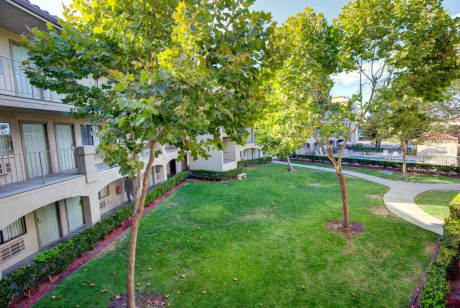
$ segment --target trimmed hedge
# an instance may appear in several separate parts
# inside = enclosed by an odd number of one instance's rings
[[[0,308],[8,307],[14,298],[19,298],[30,295],[30,293],[38,284],[44,280],[62,272],[77,258],[94,248],[95,244],[102,240],[112,231],[124,224],[132,214],[132,204],[121,209],[115,213],[103,219],[90,228],[86,228],[83,232],[51,249],[45,251],[34,258],[32,265],[22,267],[12,272],[10,276],[3,278],[0,282]],[[150,204],[187,178],[188,171],[183,171],[162,183],[147,193],[145,204]]]
[[[449,278],[456,271],[460,256],[460,223],[459,208],[460,194],[458,194],[449,205],[450,216],[446,220],[444,226],[444,234],[440,249],[437,256],[428,269],[425,284],[422,291],[422,295],[420,298],[420,307],[446,307],[447,302],[446,298],[450,291]]]
[[[460,174],[460,167],[454,166],[437,165],[423,164],[411,163],[407,163],[407,167],[408,171],[424,172],[433,173],[440,173],[448,175],[456,175]],[[402,169],[403,164],[402,162],[388,161],[382,161],[369,159],[355,158],[348,158],[344,157],[342,161],[344,165],[353,165],[364,166],[377,167],[387,169]],[[291,158],[313,162],[330,162],[329,158],[325,156],[305,155],[293,154]]]
[[[222,181],[234,178],[239,174],[243,172],[243,168],[239,166],[239,167],[236,168],[231,170],[225,171],[202,170],[190,170],[189,175],[190,178],[206,180],[215,181]]]
[[[391,149],[380,147],[382,148],[377,149],[374,147],[366,147],[360,144],[356,144],[354,145],[347,145],[346,148],[349,149],[364,152],[382,152],[385,150],[391,150]]]
[[[260,157],[262,158],[250,159],[251,160],[238,161],[237,165],[240,167],[244,167],[257,165],[264,164],[272,162],[272,157]]]

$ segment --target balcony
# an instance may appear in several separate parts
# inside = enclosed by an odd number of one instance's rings
[[[24,66],[22,65],[22,61],[10,58],[4,56],[0,56],[0,94],[24,98],[51,102],[60,103],[65,96],[64,94],[58,94],[54,91],[41,89],[31,85],[30,81],[27,77]]]
[[[8,154],[0,157],[0,198],[42,186],[51,184],[79,176],[76,161],[75,151],[72,147],[68,149],[52,150],[37,152],[33,152],[14,154]]]

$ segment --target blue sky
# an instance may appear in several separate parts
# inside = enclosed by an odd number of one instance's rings
[[[256,9],[272,13],[273,19],[280,23],[286,20],[288,16],[294,15],[304,10],[307,5],[318,11],[323,13],[330,22],[339,15],[341,8],[350,0],[256,0],[254,7]],[[356,76],[352,74],[341,74],[335,78],[336,83],[332,91],[332,95],[344,95],[349,96],[357,91],[357,82],[354,82]],[[49,11],[52,15],[62,16],[62,3],[68,5],[72,0],[30,0],[31,3],[39,5],[43,9]],[[460,0],[444,0],[444,7],[449,10],[452,16],[456,15],[460,16]]]
[[[307,6],[312,7],[315,11],[322,12],[330,22],[340,14],[341,8],[350,0],[256,0],[254,7],[258,10],[268,11],[272,13],[273,19],[281,23],[288,17],[302,11]],[[354,74],[341,74],[335,77],[335,85],[332,91],[332,96],[341,95],[350,96],[358,91],[358,83],[356,80],[358,75]],[[460,17],[460,0],[446,0],[443,2],[445,8],[449,10],[452,16],[459,15]]]

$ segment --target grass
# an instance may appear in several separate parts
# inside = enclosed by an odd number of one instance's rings
[[[136,280],[138,290],[150,290],[169,295],[167,302],[174,307],[400,307],[408,305],[433,252],[437,235],[410,224],[390,214],[384,206],[381,197],[386,191],[386,187],[358,179],[347,179],[350,202],[350,218],[365,225],[365,232],[348,240],[344,236],[327,231],[324,226],[327,221],[341,219],[340,189],[335,174],[304,169],[288,174],[282,165],[265,165],[260,167],[245,169],[248,180],[219,183],[191,181],[187,183],[143,218],[139,232]],[[125,293],[125,283],[128,241],[127,236],[103,255],[94,259],[65,279],[51,292],[37,303],[37,307],[106,307],[110,298]]]
[[[429,191],[418,195],[415,200],[416,204],[426,212],[431,215],[440,219],[443,220],[448,217],[449,211],[449,205],[452,200],[458,193],[458,191],[434,190],[436,191]]]
[[[402,172],[393,170],[383,170],[366,168],[352,167],[344,167],[343,169],[362,173],[386,179],[398,181],[402,181],[414,183],[420,183],[443,184],[460,184],[460,178],[458,177],[440,176],[436,175],[414,174],[410,173],[408,178],[402,178]],[[318,166],[329,168],[333,168],[333,166],[328,164],[293,161],[293,163]]]

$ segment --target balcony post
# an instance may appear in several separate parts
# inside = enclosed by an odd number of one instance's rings
[[[82,198],[84,217],[86,227],[90,227],[94,225],[95,223],[99,222],[101,218],[100,215],[100,207],[97,193],[94,193],[89,196],[85,197],[82,197]]]
[[[91,183],[97,180],[97,169],[94,158],[95,154],[95,146],[81,146],[76,148],[77,161],[78,173],[86,174],[86,179],[87,183]]]

